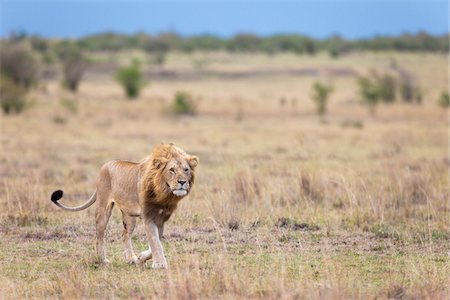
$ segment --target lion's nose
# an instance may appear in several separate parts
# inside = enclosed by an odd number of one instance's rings
[[[181,184],[182,187],[186,182],[187,181],[181,181],[183,180],[180,181],[179,179],[178,183]]]

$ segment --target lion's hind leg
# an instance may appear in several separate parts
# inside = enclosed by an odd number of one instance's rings
[[[136,225],[136,217],[130,216],[125,213],[122,210],[123,223],[124,229],[122,239],[123,237],[123,241],[125,250],[125,259],[128,264],[132,264],[136,263],[138,259],[134,252],[132,245],[131,237]]]
[[[96,248],[98,257],[102,263],[109,263],[109,261],[106,257],[104,243],[104,238],[105,232],[114,204],[115,203],[107,198],[105,199],[97,199],[100,200],[96,209]],[[103,196],[102,194],[97,196]]]

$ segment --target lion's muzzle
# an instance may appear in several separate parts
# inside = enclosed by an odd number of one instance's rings
[[[172,193],[177,196],[182,197],[180,196],[184,196],[188,193],[189,187],[189,183],[186,181],[182,180],[178,180],[177,184],[175,189],[172,190]]]
[[[187,190],[183,189],[177,189],[179,190],[174,190],[172,191],[174,195],[181,197],[181,196],[185,196],[187,194]]]

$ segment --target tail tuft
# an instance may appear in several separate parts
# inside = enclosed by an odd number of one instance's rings
[[[51,196],[51,201],[56,204],[58,201],[59,200],[63,197],[63,191],[61,190],[57,190],[53,192]]]

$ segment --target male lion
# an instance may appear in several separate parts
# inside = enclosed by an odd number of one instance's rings
[[[116,202],[122,212],[124,229],[123,234],[123,241],[125,249],[125,258],[128,263],[142,264],[153,256],[152,268],[167,268],[167,263],[160,240],[163,233],[164,224],[175,210],[179,201],[189,193],[194,181],[194,170],[199,161],[198,157],[186,154],[183,150],[171,144],[162,144],[155,147],[150,156],[139,163],[117,160],[110,161],[102,166],[97,182],[97,189],[85,204],[75,207],[68,207],[58,202],[63,197],[63,191],[57,190],[51,195],[51,201],[64,210],[73,211],[78,211],[88,208],[97,200],[96,217],[96,247],[99,258],[104,262],[110,262],[105,258],[104,239],[104,233],[114,205]],[[136,256],[132,248],[131,237],[136,224],[136,217],[143,217],[145,229],[149,244],[149,249]]]

